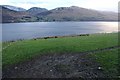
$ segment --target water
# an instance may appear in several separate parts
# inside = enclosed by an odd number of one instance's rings
[[[115,32],[118,30],[118,23],[116,22],[31,22],[27,23],[10,23],[2,24],[2,41],[8,41],[22,39],[30,39],[39,37],[54,36],[60,36],[69,35],[82,34],[86,34],[90,33],[88,34],[94,33]]]

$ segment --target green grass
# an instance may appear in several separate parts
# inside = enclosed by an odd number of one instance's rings
[[[0,42],[0,71],[2,68],[2,42]]]
[[[0,42],[0,53],[2,50],[2,42]]]
[[[44,39],[34,40],[30,40],[18,41],[14,43],[10,46],[8,48],[4,49],[2,53],[4,54],[2,54],[3,62],[3,66],[7,66],[21,62],[32,58],[38,55],[44,54],[61,53],[66,53],[73,52],[73,53],[86,51],[98,49],[104,48],[112,46],[114,46],[118,45],[118,34],[116,33],[111,33],[107,34],[93,34],[89,36],[82,36],[72,37],[56,38]],[[5,47],[10,43],[3,43],[3,47]]]
[[[118,76],[118,64],[119,66],[118,61],[118,49],[115,49],[107,51],[103,51],[93,54],[92,53],[92,57],[95,57],[97,62],[101,64],[102,65],[102,69],[109,74],[110,77],[114,77],[114,78]],[[119,49],[120,51],[120,48]]]
[[[6,42],[2,43],[2,48],[3,48],[10,44],[10,42]]]

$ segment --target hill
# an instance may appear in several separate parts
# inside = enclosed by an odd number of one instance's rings
[[[29,15],[31,14],[26,11],[17,11],[11,10],[2,6],[0,6],[0,15],[3,15],[1,16],[2,22],[3,23],[9,23],[22,22],[31,22],[38,21],[36,20],[37,18],[31,15]]]
[[[54,21],[118,21],[118,14],[114,12],[99,11],[90,9],[83,8],[75,6],[67,7],[60,7],[50,10],[48,10],[44,8],[33,7],[27,10],[17,10],[19,11],[11,9],[10,9],[3,6],[0,6],[1,10],[0,8],[0,13],[2,16],[3,23],[20,22],[40,22],[42,21],[47,22],[51,21],[49,22]]]
[[[2,6],[11,10],[18,11],[26,11],[26,9],[19,7],[17,7],[9,5],[2,5]]]
[[[42,12],[49,11],[47,9],[43,8],[35,7],[33,7],[27,10],[27,13],[28,11],[31,15],[35,15]]]
[[[96,11],[96,10],[87,9],[75,6],[70,6],[72,7],[63,7],[55,8],[55,9],[44,12],[37,14],[37,16],[39,16],[41,18],[45,19],[47,21],[116,21],[117,19],[117,13],[111,12]]]

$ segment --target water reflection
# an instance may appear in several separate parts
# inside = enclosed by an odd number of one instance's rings
[[[61,36],[68,35],[83,34],[90,33],[88,34],[93,33],[107,33],[114,32],[118,31],[118,22],[32,22],[30,23],[17,23],[3,24],[2,28],[3,32],[2,36],[3,40],[4,41],[8,41],[20,39],[30,39],[38,37],[53,36]]]
[[[103,29],[103,32],[109,33],[114,32],[118,32],[118,22],[103,22],[99,23],[101,25],[101,29]]]

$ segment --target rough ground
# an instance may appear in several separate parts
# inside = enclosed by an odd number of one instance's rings
[[[90,57],[89,54],[92,53],[104,50],[109,50],[117,47],[111,47],[109,48],[102,49],[98,50],[95,50],[87,52],[79,53],[72,53],[56,54],[51,54],[50,56],[50,54],[39,56],[35,58],[30,60],[31,61],[26,61],[26,62],[14,65],[6,69],[3,69],[3,78],[74,78],[72,77],[81,78],[107,78],[108,76],[109,75],[105,75],[104,71],[102,69],[98,69],[102,66],[100,64],[96,63],[95,59]]]

